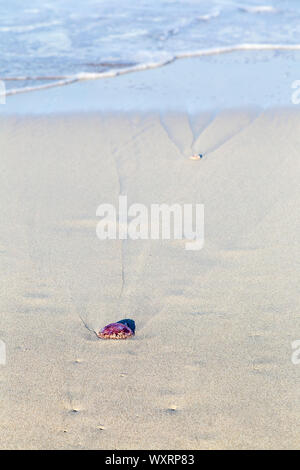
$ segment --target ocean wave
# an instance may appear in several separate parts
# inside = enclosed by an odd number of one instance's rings
[[[4,32],[21,33],[31,32],[37,30],[37,29],[46,28],[60,24],[60,22],[58,21],[53,21],[49,22],[37,23],[30,25],[18,25],[4,26],[0,26],[0,32]]]
[[[207,14],[201,15],[196,18],[199,21],[206,21],[204,22],[210,21],[210,20],[218,17],[219,15],[220,17],[221,12],[220,10],[216,10],[212,12]]]
[[[66,76],[24,77],[0,77],[0,80],[7,81],[38,81],[47,80],[52,82],[41,85],[31,86],[6,90],[5,96],[10,96],[33,91],[43,90],[55,87],[64,86],[79,82],[100,79],[114,78],[126,74],[145,71],[163,67],[181,59],[203,57],[246,51],[300,51],[300,44],[235,44],[237,45],[226,46],[179,53],[168,58],[162,61],[145,63],[119,69],[95,73],[83,72],[70,76]],[[0,97],[4,95],[0,93]]]
[[[238,6],[238,9],[241,11],[248,13],[255,13],[253,14],[260,13],[277,13],[278,11],[277,9],[272,6],[264,5],[260,5],[262,6]]]
[[[130,31],[122,32],[115,34],[111,34],[107,36],[105,36],[99,39],[99,41],[104,42],[109,42],[112,40],[121,40],[135,38],[140,36],[144,36],[148,34],[148,31],[145,29],[138,29]]]
[[[181,33],[193,28],[197,23],[201,22],[206,23],[215,18],[219,17],[221,12],[220,10],[214,10],[209,13],[197,16],[182,18],[178,21],[175,21],[173,25],[164,32],[154,32],[148,31],[148,35],[160,41],[166,41],[173,37],[181,34]]]

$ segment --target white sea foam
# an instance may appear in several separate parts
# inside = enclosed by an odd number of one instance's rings
[[[120,10],[120,0],[86,0],[82,2],[60,2],[52,0],[46,2],[32,1],[30,7],[19,0],[10,0],[4,3],[1,11],[0,40],[2,45],[0,53],[0,75],[13,76],[25,75],[32,76],[72,76],[81,71],[104,72],[101,64],[106,63],[105,68],[109,67],[108,62],[127,64],[162,62],[177,52],[184,56],[185,51],[235,44],[253,43],[294,44],[299,43],[300,2],[287,0],[279,7],[280,2],[268,0],[201,0],[154,0],[125,0]],[[33,87],[35,83],[21,83],[15,86],[27,86]]]
[[[99,41],[104,42],[108,42],[116,40],[122,40],[130,38],[136,38],[136,37],[145,35],[148,33],[147,30],[143,29],[139,29],[131,31],[116,34],[112,34],[101,38]]]
[[[57,25],[61,22],[57,21],[50,21],[52,22],[37,23],[29,25],[18,25],[4,26],[0,26],[0,32],[1,32],[24,33],[34,31],[40,29],[48,28]]]
[[[204,22],[210,21],[210,20],[218,17],[219,16],[220,16],[221,11],[219,10],[217,10],[210,13],[198,16],[197,19],[197,20],[202,21],[206,21]]]
[[[247,13],[277,13],[278,11],[277,9],[272,6],[266,5],[262,5],[260,6],[240,6],[238,7],[239,9],[240,10]]]
[[[212,48],[180,53],[172,56],[162,61],[144,63],[120,69],[116,69],[98,73],[90,73],[84,72],[69,76],[51,76],[39,77],[35,76],[29,77],[9,77],[9,79],[2,77],[0,79],[13,81],[26,80],[30,81],[53,80],[52,82],[41,85],[6,90],[6,96],[15,95],[32,91],[42,90],[61,86],[65,86],[76,82],[100,79],[114,78],[122,75],[154,69],[163,67],[181,59],[211,56],[225,54],[241,51],[300,51],[300,44],[237,44],[229,46]]]

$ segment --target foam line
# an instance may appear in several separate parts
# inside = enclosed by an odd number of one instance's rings
[[[32,77],[28,76],[6,77],[1,77],[0,75],[0,80],[5,81],[34,81],[53,80],[59,80],[69,78],[71,78],[71,76],[67,77],[68,76],[36,76]]]
[[[60,79],[52,83],[48,83],[43,85],[7,90],[5,95],[8,96],[39,90],[47,89],[55,87],[63,86],[82,81],[89,80],[112,78],[131,73],[145,71],[163,67],[181,59],[190,58],[219,55],[229,53],[240,51],[300,51],[300,44],[238,44],[236,45],[228,46],[206,49],[202,49],[197,51],[185,52],[177,54],[163,61],[150,63],[141,64],[125,68],[97,73],[80,73],[73,76],[50,77],[11,77],[4,80],[22,80],[24,79],[33,81],[45,79],[52,80]]]

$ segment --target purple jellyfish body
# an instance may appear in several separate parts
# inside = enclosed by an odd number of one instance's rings
[[[129,337],[134,336],[135,332],[135,322],[130,319],[125,319],[118,322],[109,324],[100,330],[97,336],[102,339],[126,339]]]

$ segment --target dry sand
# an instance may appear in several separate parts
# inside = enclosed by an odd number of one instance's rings
[[[291,363],[291,342],[300,338],[300,213],[300,112],[292,109],[267,110],[250,109],[194,116],[183,114],[95,114],[24,118],[8,117],[0,119],[0,254],[1,258],[0,337],[7,345],[7,365],[0,367],[0,447],[34,449],[199,449],[300,448],[300,368]],[[129,203],[203,203],[205,207],[205,245],[201,251],[185,251],[183,241],[114,240],[100,241],[96,236],[96,208],[103,202],[117,204],[119,193],[127,194]],[[99,341],[92,331],[125,317],[135,318],[138,332],[133,340],[119,341]],[[187,157],[196,152],[206,154],[202,160],[192,161]]]

